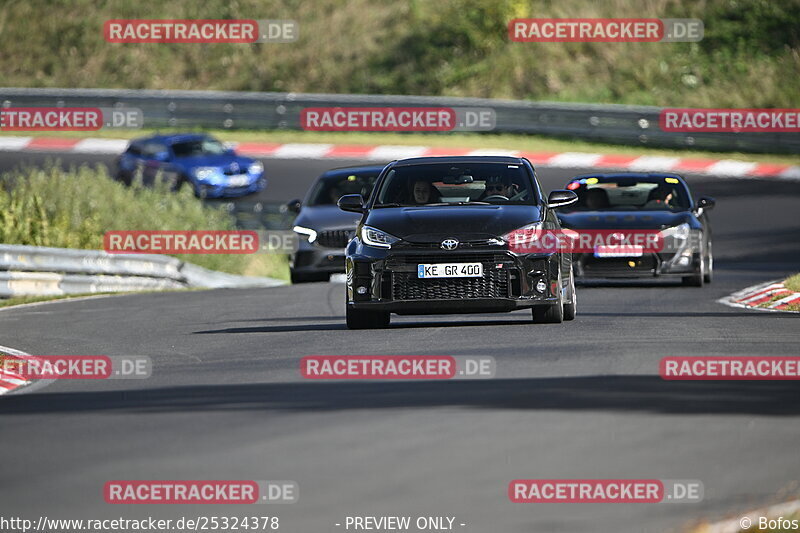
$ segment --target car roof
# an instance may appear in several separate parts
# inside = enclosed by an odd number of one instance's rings
[[[178,142],[180,142],[203,139],[211,136],[201,133],[183,133],[181,134],[162,134],[139,138],[132,140],[130,144],[138,144],[150,142],[158,142],[166,144],[172,144]]]
[[[445,156],[441,157],[421,157],[401,159],[393,163],[396,166],[411,166],[427,164],[442,164],[451,163],[455,164],[484,163],[513,164],[523,164],[524,159],[519,157],[505,156]]]
[[[330,179],[346,175],[360,173],[380,173],[386,165],[366,165],[364,166],[356,166],[335,168],[325,171],[320,177],[320,179]]]
[[[685,183],[685,180],[680,175],[672,173],[656,173],[634,172],[613,172],[609,173],[590,173],[578,175],[570,179],[570,181],[587,178],[596,178],[601,181],[606,179],[610,180],[620,178],[634,178],[646,180],[649,179],[654,179],[673,178]]]

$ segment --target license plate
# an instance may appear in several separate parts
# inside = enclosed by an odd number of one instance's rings
[[[596,246],[594,249],[594,256],[600,258],[629,257],[641,257],[643,254],[643,247],[634,245],[609,245],[605,246]]]
[[[244,186],[248,184],[249,179],[247,175],[235,175],[228,178],[228,185],[234,187]]]
[[[436,264],[418,264],[418,278],[467,278],[482,277],[483,273],[483,263],[438,263]]]

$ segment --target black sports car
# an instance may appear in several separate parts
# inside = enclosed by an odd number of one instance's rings
[[[553,209],[577,201],[577,196],[569,191],[554,191],[546,201],[529,160],[512,157],[431,157],[408,159],[392,162],[383,169],[370,199],[366,202],[360,194],[343,196],[338,203],[341,209],[362,214],[356,234],[346,248],[346,306],[347,326],[352,329],[386,327],[390,321],[390,313],[409,314],[504,312],[531,307],[534,322],[559,322],[573,319],[576,312],[576,297],[570,255],[559,252],[517,253],[508,246],[516,234],[546,229],[558,230],[559,224]]]
[[[298,213],[293,229],[300,237],[298,251],[290,257],[291,278],[293,283],[327,280],[332,273],[344,273],[344,250],[349,240],[353,237],[359,217],[351,213],[344,212],[337,208],[336,203],[341,196],[355,193],[368,197],[384,165],[376,166],[350,167],[330,170],[321,175],[310,188],[303,202],[296,200],[289,202],[289,208]]]
[[[580,251],[574,254],[575,275],[586,278],[619,278],[669,276],[680,276],[684,285],[699,286],[712,281],[713,265],[711,230],[707,212],[715,205],[714,199],[704,196],[693,202],[688,186],[682,178],[676,174],[625,173],[591,174],[574,177],[566,187],[578,194],[578,202],[558,212],[562,227],[579,232],[593,230],[617,230],[621,232],[659,231],[663,244],[660,250],[649,250],[634,246],[620,247],[608,246]]]

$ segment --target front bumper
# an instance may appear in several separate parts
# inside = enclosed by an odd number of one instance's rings
[[[299,274],[334,273],[345,273],[345,252],[341,249],[330,249],[314,247],[310,249],[300,249],[291,257],[290,264],[292,271]]]
[[[700,251],[690,251],[678,254],[651,253],[636,257],[599,258],[590,253],[573,254],[573,263],[576,277],[581,278],[648,278],[666,276],[685,276],[693,274],[700,268]]]
[[[345,247],[354,233],[354,229],[345,228],[343,229],[332,229],[319,231],[315,242],[309,244],[307,237],[301,236],[298,249],[290,258],[290,267],[295,274],[302,274],[345,273]]]
[[[552,304],[559,302],[559,272],[561,261],[560,254],[538,254],[516,255],[500,247],[451,251],[407,249],[399,248],[379,249],[352,242],[346,261],[347,285],[347,304],[353,308],[381,310],[402,314],[419,314],[501,312]],[[445,278],[421,279],[417,277],[417,265],[433,263],[469,263],[482,262],[484,274],[479,278]],[[536,288],[538,281],[544,281],[544,290],[540,292]]]
[[[266,187],[267,181],[263,176],[246,185],[238,187],[231,187],[227,185],[212,185],[204,183],[197,183],[196,188],[198,196],[208,198],[231,198],[244,196],[258,192],[262,190]]]

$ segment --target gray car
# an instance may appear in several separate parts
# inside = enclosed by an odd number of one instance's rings
[[[361,194],[364,198],[368,197],[383,166],[378,166],[348,167],[329,170],[320,176],[310,188],[303,201],[295,200],[289,203],[289,208],[297,213],[293,229],[299,236],[299,249],[290,258],[291,279],[293,283],[328,280],[332,273],[345,273],[345,247],[354,234],[360,216],[340,210],[337,206],[337,201],[341,196],[349,194]]]

